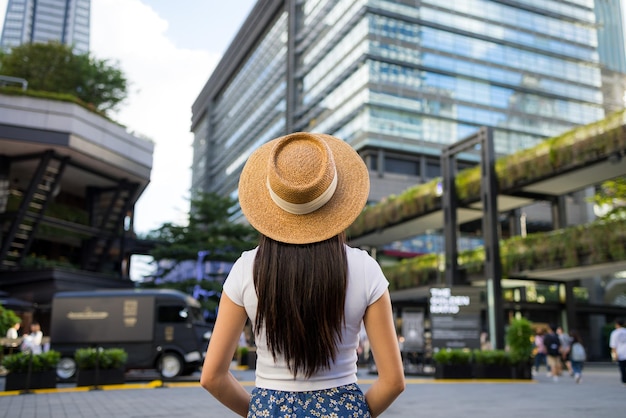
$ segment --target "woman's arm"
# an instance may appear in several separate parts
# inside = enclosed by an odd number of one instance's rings
[[[387,290],[384,295],[367,308],[364,318],[364,323],[378,372],[378,377],[372,386],[367,391],[365,396],[373,418],[379,415],[405,390],[404,372],[394,323],[390,298]]]
[[[200,381],[201,386],[211,393],[214,397],[231,410],[244,417],[247,415],[250,399],[250,395],[230,372],[230,365],[238,344],[239,338],[246,322],[247,316],[244,308],[234,303],[226,294],[222,293],[217,319],[203,365]]]

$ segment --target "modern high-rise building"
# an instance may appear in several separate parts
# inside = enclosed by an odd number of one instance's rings
[[[602,78],[602,87],[606,112],[610,113],[626,107],[626,51],[624,25],[624,6],[622,0],[595,0],[595,9],[598,31],[598,49]]]
[[[6,50],[24,43],[31,43],[55,41],[71,46],[76,53],[88,53],[90,44],[90,10],[91,0],[8,0],[4,24],[0,41],[0,48]]]
[[[598,49],[600,61],[607,69],[626,74],[626,49],[624,35],[623,9],[622,0],[595,0],[595,12],[597,17],[599,42]]]
[[[215,192],[236,197],[239,172],[250,153],[265,141],[292,131],[313,131],[329,133],[344,139],[360,153],[371,171],[371,202],[440,175],[440,150],[486,125],[495,128],[495,152],[505,154],[537,144],[574,126],[595,121],[604,117],[594,0],[524,0],[509,2],[482,0],[446,1],[314,0],[259,0],[193,105],[192,130],[195,136],[191,191]],[[470,154],[459,158],[460,165],[476,163]]]

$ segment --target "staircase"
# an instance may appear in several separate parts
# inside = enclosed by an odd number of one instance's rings
[[[137,185],[131,184],[123,181],[115,188],[98,190],[94,193],[92,203],[92,225],[97,227],[99,231],[98,235],[89,240],[83,259],[83,269],[91,271],[99,271],[105,261],[111,260],[110,251],[113,244],[116,240],[123,236],[124,230],[124,221],[126,216],[132,205],[133,200]]]
[[[49,202],[54,194],[54,190],[58,186],[67,162],[67,158],[56,159],[53,151],[46,151],[42,156],[26,191],[22,193],[22,198],[20,206],[7,234],[3,237],[2,246],[0,250],[0,269],[17,269],[28,253],[38,227]]]

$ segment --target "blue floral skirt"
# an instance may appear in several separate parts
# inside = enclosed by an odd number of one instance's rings
[[[370,418],[370,413],[364,395],[358,385],[350,384],[329,389],[300,392],[282,391],[259,388],[253,389],[247,418],[259,417],[272,418],[278,417],[287,418],[313,417],[318,418],[338,418],[355,417]]]

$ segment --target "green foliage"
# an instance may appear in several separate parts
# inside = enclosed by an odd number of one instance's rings
[[[4,306],[0,305],[0,336],[5,337],[7,330],[17,323],[22,321],[20,318],[13,310],[5,308]]]
[[[125,350],[121,348],[110,348],[106,349],[88,348],[81,348],[76,350],[74,358],[79,369],[96,369],[96,365],[101,369],[117,369],[123,367],[126,363],[128,356]]]
[[[596,205],[606,211],[606,212],[599,217],[606,219],[626,219],[626,175],[615,179],[603,182],[600,186],[591,200]]]
[[[473,351],[473,362],[477,364],[494,365],[511,365],[512,361],[510,353],[504,350],[479,350],[477,349]]]
[[[529,362],[532,356],[533,348],[532,338],[534,334],[532,326],[530,321],[524,318],[512,320],[506,332],[506,342],[509,347],[511,358],[514,364]]]
[[[9,372],[20,373],[27,373],[30,365],[32,372],[55,370],[60,358],[60,353],[54,350],[50,350],[41,354],[31,355],[30,353],[22,352],[6,355],[3,359],[2,364]]]
[[[0,53],[0,72],[4,75],[22,78],[27,80],[29,90],[51,92],[75,96],[85,103],[100,111],[105,111],[113,109],[127,97],[127,81],[120,69],[104,60],[95,59],[89,53],[76,55],[72,51],[71,47],[55,42],[47,43],[29,43],[14,47],[8,53]]]
[[[466,365],[471,363],[472,357],[472,352],[467,349],[441,349],[433,355],[433,359],[437,364],[448,365]]]
[[[170,260],[174,262],[162,275],[169,273],[179,262],[198,259],[198,251],[207,251],[208,253],[204,260],[225,261],[235,261],[243,251],[251,249],[257,244],[257,234],[254,229],[246,224],[230,222],[236,203],[234,199],[213,194],[202,194],[191,200],[188,226],[180,226],[165,222],[159,229],[150,232],[146,238],[153,240],[158,243],[150,255],[156,260]]]

